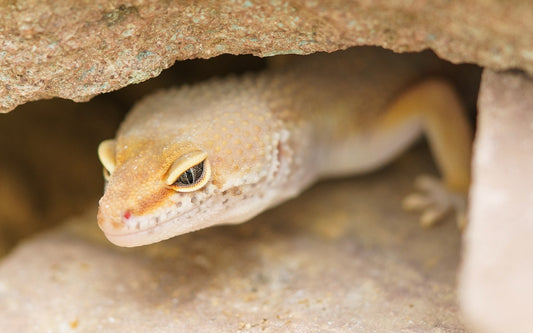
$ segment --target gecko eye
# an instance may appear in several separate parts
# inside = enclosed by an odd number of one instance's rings
[[[101,142],[98,148],[98,155],[101,162],[103,166],[103,171],[104,177],[107,182],[115,169],[116,164],[115,159],[115,148],[116,144],[115,140],[106,140]]]
[[[205,152],[199,150],[195,150],[179,157],[170,167],[165,176],[165,182],[174,190],[180,192],[191,192],[200,189],[209,181],[211,174],[210,165]]]
[[[203,175],[204,163],[203,161],[198,164],[190,168],[180,175],[176,181],[173,185],[182,186],[189,186],[194,184],[198,182],[202,177]]]

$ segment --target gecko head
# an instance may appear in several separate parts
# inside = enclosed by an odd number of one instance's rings
[[[275,191],[276,183],[282,181],[281,158],[288,155],[288,147],[284,148],[286,137],[279,133],[264,133],[259,131],[224,130],[231,116],[226,115],[220,127],[214,131],[206,126],[189,126],[183,129],[173,128],[172,133],[163,137],[159,134],[166,131],[159,126],[154,132],[159,131],[158,135],[143,136],[134,131],[118,134],[117,139],[104,141],[99,145],[98,154],[103,165],[106,182],[105,192],[99,203],[98,224],[109,240],[116,245],[129,247],[149,244],[182,234],[215,225],[244,222],[270,206],[282,196],[287,197],[287,191]],[[209,124],[217,124],[216,119]]]

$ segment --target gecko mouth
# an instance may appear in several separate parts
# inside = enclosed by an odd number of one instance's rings
[[[124,247],[132,247],[150,244],[183,234],[201,229],[209,226],[208,219],[204,216],[198,219],[200,208],[197,207],[184,213],[171,216],[161,220],[154,216],[134,216],[130,215],[126,220],[124,216],[122,223],[124,232],[113,232],[101,227],[104,234],[109,241],[116,245]]]
[[[108,240],[116,245],[124,247],[132,247],[150,244],[215,225],[243,223],[268,207],[263,200],[258,200],[254,195],[244,195],[245,190],[242,184],[220,192],[218,197],[189,198],[185,200],[181,199],[159,208],[157,212],[145,215],[137,215],[124,211],[118,223],[111,221],[110,217],[101,216],[103,221],[99,225]]]
[[[117,233],[108,232],[102,228],[107,239],[115,245],[125,247],[132,247],[146,245],[165,240],[170,238],[216,225],[231,224],[238,224],[249,220],[265,209],[266,207],[257,208],[252,205],[252,209],[246,204],[241,201],[239,205],[233,206],[235,209],[226,209],[222,215],[220,210],[225,207],[226,201],[222,201],[218,209],[212,207],[207,211],[202,209],[201,204],[188,211],[156,222],[154,219],[153,225],[136,229],[137,223],[149,221],[150,217],[144,216],[131,216],[128,222],[135,229]]]

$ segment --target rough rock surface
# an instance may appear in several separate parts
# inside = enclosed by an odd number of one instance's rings
[[[75,332],[113,331],[130,332],[272,332],[276,331],[311,332],[463,332],[455,291],[455,278],[459,257],[460,237],[455,225],[449,222],[427,231],[419,227],[414,216],[403,212],[400,207],[401,196],[411,191],[412,176],[422,171],[432,171],[427,151],[422,154],[409,154],[387,169],[367,177],[324,182],[292,201],[265,213],[244,225],[212,228],[144,247],[128,249],[114,247],[104,239],[95,222],[95,209],[91,209],[86,216],[22,243],[0,265],[0,332],[30,332],[34,331]]]
[[[486,333],[507,332],[533,332],[533,241],[533,191],[533,80],[520,73],[503,73],[499,74],[485,70],[482,81],[479,105],[479,121],[473,170],[475,174],[471,195],[470,223],[464,243],[465,249],[461,278],[461,302],[467,319],[477,331]]]
[[[455,62],[473,62],[496,69],[520,67],[533,74],[533,36],[529,32],[533,31],[533,3],[526,0],[501,1],[496,0],[451,1],[431,0],[391,1],[387,0],[279,1],[228,0],[216,1],[177,1],[137,0],[115,1],[99,0],[78,2],[71,0],[5,0],[0,2],[0,111],[8,111],[27,101],[57,96],[83,102],[95,95],[113,90],[154,77],[177,60],[212,57],[222,53],[268,55],[287,53],[303,54],[318,51],[331,51],[356,45],[378,45],[398,51],[417,50],[430,47],[442,57]]]

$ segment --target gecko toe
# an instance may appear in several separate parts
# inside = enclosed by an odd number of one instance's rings
[[[420,225],[423,227],[430,227],[442,220],[448,211],[448,207],[437,206],[432,208],[425,210],[422,214],[420,218]]]
[[[455,211],[458,228],[461,230],[466,226],[466,200],[465,196],[451,191],[445,186],[441,180],[435,177],[426,175],[422,175],[416,178],[415,183],[416,192],[410,194],[405,197],[402,203],[403,208],[407,211],[414,211],[420,213],[420,224],[424,227],[430,227],[445,219],[447,215]]]
[[[403,199],[402,204],[403,209],[407,211],[420,211],[431,205],[431,199],[426,196],[419,193],[413,193],[408,195]]]

